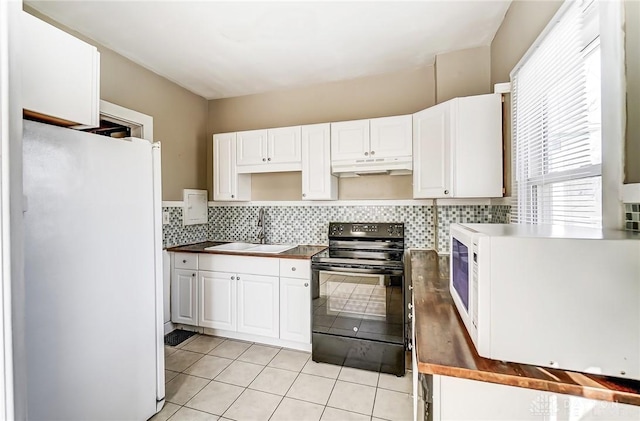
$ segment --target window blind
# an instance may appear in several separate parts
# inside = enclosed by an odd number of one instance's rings
[[[547,29],[511,74],[512,88],[512,194],[514,198],[511,219],[513,223],[540,224],[562,224],[600,227],[602,223],[601,154],[601,117],[599,22],[597,2],[568,1],[556,15],[553,26]]]

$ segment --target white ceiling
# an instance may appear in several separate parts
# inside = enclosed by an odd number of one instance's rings
[[[490,44],[511,1],[477,1],[356,2],[267,2],[159,1],[26,1],[35,9],[149,69],[208,99],[231,97],[341,80],[414,68],[432,63],[436,54]]]

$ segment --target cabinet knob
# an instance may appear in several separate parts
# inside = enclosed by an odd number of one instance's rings
[[[449,194],[449,190],[444,190],[444,194],[447,195]]]
[[[369,153],[373,156],[375,153],[375,151],[371,151],[371,153]]]
[[[194,273],[193,272],[192,277],[195,277],[197,275]]]
[[[365,152],[364,155],[367,156],[370,154],[367,152]]]
[[[232,194],[231,197],[232,198],[234,198],[236,196]]]
[[[235,276],[231,276],[231,280],[235,280]]]
[[[265,162],[266,162],[266,158],[263,158],[262,161]]]
[[[240,280],[240,277],[238,275],[237,280]]]
[[[307,287],[310,285],[307,283],[305,283],[304,286]]]
[[[269,161],[271,161],[271,158],[266,159]]]
[[[186,263],[187,262],[186,259],[183,259],[183,263]]]
[[[291,269],[292,271],[296,271],[296,267],[292,267]]]
[[[306,195],[304,192],[302,195],[303,198],[307,196]]]

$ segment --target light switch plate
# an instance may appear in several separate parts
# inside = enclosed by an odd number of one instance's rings
[[[170,222],[170,212],[168,211],[163,211],[163,225],[169,224]]]

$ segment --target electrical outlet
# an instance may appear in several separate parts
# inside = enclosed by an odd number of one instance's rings
[[[163,211],[163,225],[171,223],[170,222],[170,212],[168,211]]]

